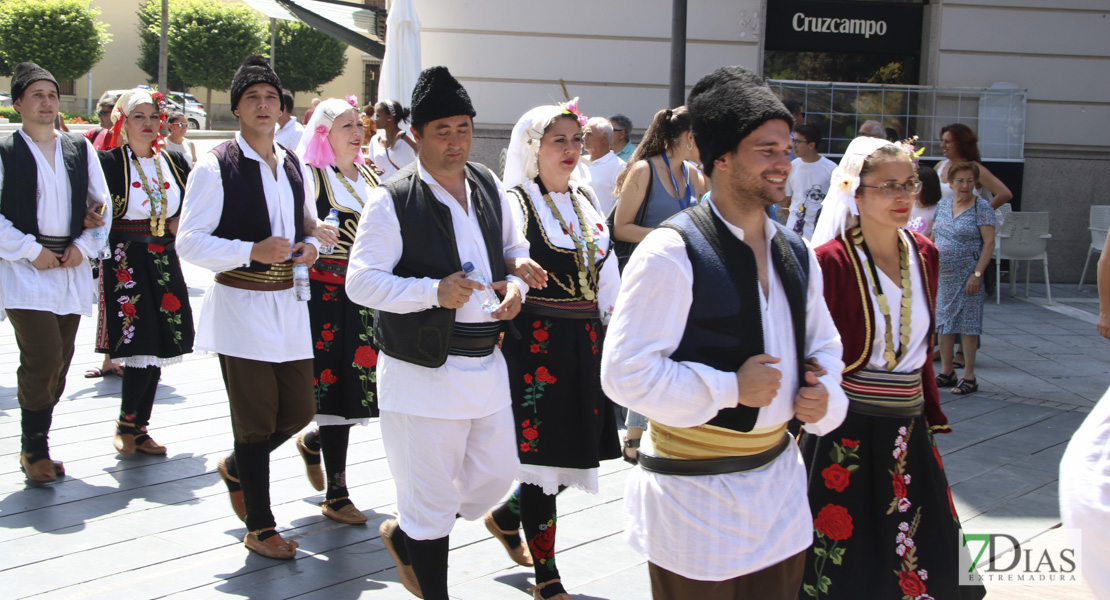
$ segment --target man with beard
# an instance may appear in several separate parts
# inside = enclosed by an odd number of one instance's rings
[[[651,418],[650,437],[627,484],[628,542],[648,558],[654,598],[712,600],[741,597],[784,600],[797,598],[806,550],[813,538],[804,461],[786,425],[796,417],[809,432],[821,435],[840,425],[848,405],[840,386],[842,345],[824,300],[821,273],[815,257],[800,238],[768,217],[766,207],[782,200],[789,171],[791,115],[757,75],[741,67],[725,67],[703,78],[693,89],[687,104],[693,117],[693,130],[707,177],[713,181],[710,199],[669,219],[645,238],[628,264],[605,343],[602,378],[605,391],[616,402]]]

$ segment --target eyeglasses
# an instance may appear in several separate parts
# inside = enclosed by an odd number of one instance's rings
[[[810,141],[803,139],[801,139],[796,137],[792,140],[792,144],[797,145],[802,144],[811,143]]]
[[[170,123],[169,126],[173,127],[186,128],[189,126],[187,122],[176,122],[174,123]]]
[[[614,128],[613,131],[616,132],[624,132],[627,130]]]
[[[860,184],[859,187],[864,188],[880,189],[884,195],[888,197],[893,197],[902,194],[916,194],[920,192],[922,187],[921,181],[916,180],[900,183],[888,182],[880,186],[872,186]]]
[[[108,109],[102,109],[104,110],[99,110],[96,114],[99,116],[106,116],[110,114],[112,110]]]

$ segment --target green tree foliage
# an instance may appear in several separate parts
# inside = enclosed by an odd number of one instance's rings
[[[140,53],[136,63],[148,76],[148,83],[157,82],[158,76],[159,42],[161,27],[161,0],[148,0],[138,11],[139,21],[137,25],[137,31],[140,37]],[[168,80],[170,89],[180,90],[190,87],[192,83],[184,79],[178,70],[174,55],[170,53],[168,57]],[[170,4],[170,23],[173,24],[174,10],[179,3],[173,0]]]
[[[168,52],[180,78],[192,85],[217,90],[228,90],[235,71],[246,56],[266,50],[267,37],[265,29],[254,10],[243,4],[230,5],[208,0],[175,0],[171,5]]]
[[[23,61],[31,61],[49,71],[59,81],[71,80],[83,75],[104,57],[104,48],[111,38],[107,31],[107,25],[96,20],[101,11],[90,7],[86,0],[4,0],[0,5],[0,74],[10,76],[14,65]]]
[[[346,51],[347,45],[300,22],[278,21],[277,29],[276,62],[276,71],[284,88],[294,92],[311,92],[319,94],[321,86],[333,80],[342,74],[347,62]]]

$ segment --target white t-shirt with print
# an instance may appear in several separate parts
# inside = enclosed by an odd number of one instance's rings
[[[821,156],[816,162],[808,163],[797,157],[792,162],[792,169],[785,186],[785,194],[791,198],[787,227],[807,240],[811,238],[822,204],[830,185],[831,174],[837,165],[833,161]]]

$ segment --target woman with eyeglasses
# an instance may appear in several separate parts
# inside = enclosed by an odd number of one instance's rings
[[[175,248],[176,233],[189,166],[179,152],[160,148],[158,142],[164,112],[162,95],[141,88],[122,93],[112,112],[113,133],[124,145],[98,154],[113,202],[109,243],[113,257],[102,261],[100,284],[100,316],[97,332],[97,350],[123,360],[121,407],[113,442],[118,454],[166,454],[166,447],[153,440],[147,431],[162,367],[182,362],[183,356],[193,351],[194,324],[186,285]]]
[[[116,142],[111,134],[112,122],[111,115],[115,102],[115,98],[102,98],[98,103],[97,115],[99,119],[99,126],[89,129],[83,134],[85,138],[89,139],[95,149],[99,151],[104,150],[109,150],[116,147]]]
[[[188,121],[186,117],[181,111],[173,110],[168,115],[166,121],[166,125],[168,137],[165,141],[165,146],[167,150],[179,152],[183,155],[190,168],[192,167],[196,159],[195,145],[185,137],[189,127]]]
[[[800,444],[809,476],[808,494],[814,518],[814,542],[807,553],[800,599],[915,598],[971,599],[984,597],[984,588],[959,585],[960,526],[933,433],[949,431],[933,376],[931,341],[939,266],[937,248],[925,237],[907,228],[916,194],[921,190],[908,150],[881,138],[855,138],[832,176],[831,189],[823,203],[823,215],[812,238],[825,288],[825,300],[842,339],[844,366],[842,386],[851,404],[841,427],[821,437],[802,432]]]
[[[990,204],[976,193],[981,172],[976,162],[958,161],[948,166],[948,182],[956,195],[940,200],[933,228],[933,235],[940,253],[941,274],[937,305],[937,326],[942,368],[935,381],[939,387],[954,387],[952,394],[963,395],[978,391],[975,368],[978,339],[982,329],[982,314],[985,295],[982,284],[983,274],[991,258],[995,234],[995,214]],[[962,377],[956,378],[953,352],[956,334],[960,334],[965,361]]]

